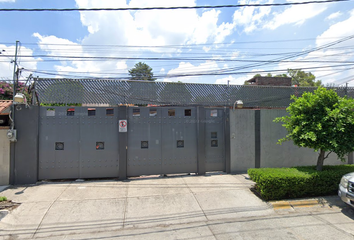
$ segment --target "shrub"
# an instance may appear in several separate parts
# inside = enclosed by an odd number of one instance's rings
[[[251,179],[256,183],[255,188],[265,200],[276,200],[283,199],[307,197],[331,195],[337,194],[338,189],[338,185],[343,175],[350,172],[354,172],[354,165],[342,165],[338,166],[324,166],[322,171],[320,172],[316,170],[316,166],[285,168],[269,168],[249,169],[248,173]]]
[[[5,201],[7,201],[7,198],[3,196],[0,196],[0,202]]]

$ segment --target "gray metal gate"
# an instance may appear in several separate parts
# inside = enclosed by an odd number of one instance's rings
[[[106,108],[98,107],[94,108],[82,107],[40,107],[39,144],[39,167],[38,176],[39,180],[46,179],[94,178],[118,177],[118,108]]]
[[[197,107],[133,107],[128,109],[128,140],[127,163],[127,176],[133,176],[157,174],[189,173],[198,172],[198,154],[205,150],[205,171],[225,171],[225,150],[223,114],[224,109],[206,109],[205,114],[202,118],[206,139],[203,139],[205,145],[203,149],[198,149],[198,124],[200,120],[197,116]]]
[[[205,111],[205,171],[225,171],[225,118],[224,109],[206,108]]]
[[[117,116],[119,108],[90,107],[40,107],[39,136],[39,164],[38,179],[61,179],[118,177],[119,170],[121,170],[121,177],[145,175],[183,173],[202,173],[206,171],[225,171],[225,124],[224,109],[218,108],[203,108],[203,112],[196,107],[128,107],[125,115],[125,108],[120,109],[121,116]],[[126,136],[128,141],[118,141],[119,120],[128,120],[128,124]],[[119,160],[119,148],[123,157]],[[125,148],[127,154],[125,158]]]

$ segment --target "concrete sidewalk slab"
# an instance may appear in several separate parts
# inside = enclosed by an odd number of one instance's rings
[[[8,188],[10,186],[6,185],[4,186],[0,186],[0,192],[1,192]]]
[[[133,232],[145,235],[152,238],[159,236],[169,236],[166,232],[155,229],[175,229],[174,226],[189,225],[197,224],[196,232],[188,232],[196,238],[202,236],[213,240],[213,236],[206,224],[210,220],[230,219],[245,216],[258,216],[267,215],[272,212],[268,205],[252,194],[249,189],[251,182],[244,176],[220,174],[212,174],[204,176],[178,176],[159,178],[136,178],[121,182],[112,180],[98,181],[41,183],[34,185],[12,187],[4,191],[4,195],[22,205],[3,218],[0,225],[5,231],[1,232],[0,236],[9,236],[21,238],[29,237],[40,238],[60,238],[66,236],[73,236],[91,233],[97,235],[126,231],[129,238],[133,238]],[[186,235],[189,228],[186,227],[176,231]],[[192,226],[189,231],[195,231]]]
[[[90,200],[86,199],[79,201],[78,200],[72,201],[56,201],[47,213],[37,231],[36,232],[35,237],[42,238],[46,238],[57,235],[64,232],[67,235],[91,232],[97,232],[114,231],[123,228],[125,200],[109,199],[102,199]]]
[[[202,210],[191,193],[186,194],[172,194],[160,196],[156,196],[131,198],[128,199],[128,204],[126,214],[125,226],[130,227],[144,227],[159,226],[192,222],[205,221],[207,220]]]
[[[128,185],[124,182],[112,181],[103,180],[105,181],[94,181],[74,182],[70,184],[60,196],[57,200],[81,200],[88,199],[86,200],[93,199],[125,199]]]
[[[155,178],[141,179],[135,179],[130,181],[128,185],[128,197],[139,197],[154,196],[158,196],[174,194],[186,194],[190,193],[189,189],[185,182],[184,182],[182,177],[178,177],[172,176],[174,177],[165,177],[161,178],[159,177]]]
[[[53,182],[49,183],[40,183],[33,185],[17,186],[13,186],[4,191],[3,194],[5,194],[7,198],[13,201],[22,203],[27,202],[52,202],[56,200],[71,183],[69,182]]]

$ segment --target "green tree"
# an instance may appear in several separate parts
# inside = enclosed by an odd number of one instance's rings
[[[154,77],[152,70],[152,68],[148,65],[144,63],[140,62],[139,62],[134,65],[134,68],[133,68],[129,70],[130,77],[131,75],[131,80],[136,80],[153,81],[157,79]]]
[[[288,69],[288,74],[292,79],[292,85],[295,85],[303,87],[317,87],[321,86],[321,81],[319,80],[316,81],[316,77],[310,72],[305,72],[300,69]]]
[[[354,110],[354,99],[350,99],[346,97],[339,97],[335,91],[320,87],[312,93],[307,91],[300,97],[291,96],[293,101],[287,109],[289,116],[278,117],[273,121],[278,122],[284,122],[283,126],[287,129],[288,133],[285,138],[278,140],[279,145],[284,141],[291,140],[299,147],[307,147],[319,152],[317,163],[317,170],[321,171],[323,166],[324,160],[333,152],[337,154],[338,158],[344,161],[344,156],[348,153],[354,151]]]

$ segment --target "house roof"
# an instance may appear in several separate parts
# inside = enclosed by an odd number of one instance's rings
[[[0,100],[0,115],[8,115],[10,111],[10,107],[12,104],[12,100]]]

